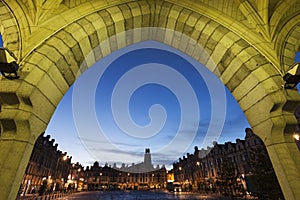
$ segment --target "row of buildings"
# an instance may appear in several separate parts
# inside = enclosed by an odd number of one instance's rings
[[[127,169],[122,169],[124,166],[120,168],[108,166],[107,164],[103,167],[99,166],[99,162],[95,162],[93,166],[89,167],[85,170],[85,175],[86,179],[85,183],[81,183],[86,185],[85,189],[90,190],[140,190],[157,189],[161,189],[165,187],[166,181],[166,175],[167,171],[164,166],[154,168],[151,166],[152,169],[139,171],[141,165],[145,165],[145,163],[138,164],[139,166],[132,165],[131,167],[127,167]],[[145,157],[149,155],[151,153],[145,153]],[[147,168],[150,169],[149,165]]]
[[[117,189],[124,190],[141,190],[155,188],[165,189],[169,182],[175,182],[181,185],[182,190],[190,190],[202,192],[206,192],[210,191],[215,192],[233,194],[254,190],[255,187],[248,182],[255,182],[253,178],[255,174],[261,177],[267,174],[275,177],[274,184],[279,186],[273,169],[265,147],[260,138],[254,134],[250,128],[245,129],[246,136],[244,140],[237,139],[235,143],[229,142],[222,144],[214,143],[214,146],[199,150],[196,146],[193,154],[188,153],[173,164],[173,169],[167,171],[164,165],[153,167],[150,150],[146,148],[143,162],[128,167],[124,164],[118,168],[115,164],[111,166],[107,164],[101,167],[97,161],[91,166],[84,168],[80,163],[71,163],[71,157],[57,149],[58,145],[53,143],[56,141],[48,136],[41,135],[36,142],[20,188],[20,194],[33,193],[39,192],[40,194],[58,191],[81,190],[113,190]]]
[[[151,156],[150,149],[145,149],[144,160],[143,162],[129,166],[123,164],[118,168],[115,163],[113,167],[106,164],[101,167],[97,161],[91,166],[85,168],[79,163],[72,163],[71,161],[72,157],[66,154],[68,153],[58,150],[58,145],[54,143],[55,139],[50,139],[50,136],[42,134],[37,140],[32,153],[21,184],[19,193],[22,195],[34,193],[47,194],[55,192],[70,191],[93,190],[140,190],[164,188],[166,183],[166,175],[167,171],[164,165],[153,167]]]
[[[42,134],[37,140],[35,144],[21,184],[19,194],[35,193],[44,188],[46,190],[46,185],[52,187],[52,190],[57,189],[64,185],[68,179],[71,162],[72,157],[68,156],[66,152],[58,151],[58,144],[56,144],[54,139],[50,139],[49,135],[45,136]]]
[[[233,196],[244,196],[247,192],[253,195],[260,196],[262,199],[271,198],[269,193],[273,193],[276,198],[283,197],[279,184],[264,144],[262,140],[256,135],[253,132],[250,128],[245,128],[245,139],[243,140],[237,139],[235,143],[231,142],[227,142],[223,144],[214,143],[213,147],[209,147],[206,149],[199,150],[196,146],[193,154],[188,154],[182,158],[179,158],[179,161],[173,164],[173,168],[175,180],[182,185],[183,190],[194,190],[202,192],[215,192]]]

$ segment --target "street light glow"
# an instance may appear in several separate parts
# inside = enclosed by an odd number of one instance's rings
[[[62,158],[64,161],[67,160],[68,156],[67,158],[67,155],[64,155]]]
[[[293,136],[294,139],[298,141],[299,141],[300,137],[300,135],[298,133],[294,133]]]

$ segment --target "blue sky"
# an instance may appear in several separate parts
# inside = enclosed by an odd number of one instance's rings
[[[55,112],[45,134],[50,134],[58,143],[60,148],[73,156],[73,161],[78,161],[85,165],[91,164],[96,160],[103,164],[107,162],[111,164],[115,161],[119,166],[122,162],[129,163],[135,163],[143,161],[144,148],[151,148],[153,163],[169,165],[187,153],[193,153],[194,146],[206,148],[214,141],[221,143],[228,141],[233,141],[237,138],[244,139],[244,130],[249,125],[237,103],[216,76],[209,71],[203,66],[188,56],[175,49],[153,41],[148,41],[117,51],[101,60],[82,75],[61,101]],[[183,80],[188,80],[186,84]]]
[[[215,75],[210,72],[203,66],[188,56],[177,50],[157,42],[149,41],[124,48],[110,55],[99,61],[82,75],[63,97],[50,121],[46,131],[59,145],[59,149],[66,152],[73,157],[71,161],[80,163],[86,166],[91,165],[96,161],[112,164],[115,162],[119,165],[124,162],[128,164],[142,162],[145,148],[151,148],[153,164],[164,164],[168,166],[187,153],[193,153],[194,145],[204,149],[214,141],[221,143],[228,141],[234,142],[237,138],[244,139],[244,130],[249,125],[243,113],[235,100]],[[298,52],[295,61],[300,61],[300,52]]]

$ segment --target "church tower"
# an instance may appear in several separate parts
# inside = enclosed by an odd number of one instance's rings
[[[146,167],[152,167],[152,163],[150,150],[151,149],[147,148],[145,149],[144,162],[144,163]]]

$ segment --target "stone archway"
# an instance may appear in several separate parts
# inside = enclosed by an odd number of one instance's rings
[[[0,88],[1,106],[0,118],[1,126],[0,147],[3,151],[0,157],[0,185],[3,190],[2,199],[13,199],[16,195],[35,140],[45,129],[58,103],[77,76],[100,59],[114,51],[131,44],[150,39],[158,41],[179,49],[205,65],[214,73],[219,73],[220,79],[232,93],[240,105],[253,129],[265,142],[275,170],[286,199],[295,199],[300,196],[298,189],[300,181],[300,167],[299,151],[291,137],[296,121],[293,114],[294,108],[298,105],[300,98],[296,90],[282,90],[283,81],[281,76],[292,63],[293,57],[300,44],[298,36],[300,31],[299,2],[295,0],[288,3],[281,1],[275,4],[264,1],[256,4],[251,1],[228,1],[226,4],[216,0],[211,4],[200,1],[196,3],[191,0],[185,1],[175,1],[151,0],[131,1],[127,0],[108,3],[104,1],[27,1],[26,3],[2,1],[1,7],[4,12],[0,15],[2,33],[5,46],[13,51],[18,57],[21,70],[19,80],[11,81],[2,79]],[[211,60],[199,56],[194,46],[193,39],[204,48]],[[143,32],[143,27],[158,27],[157,32]],[[182,41],[176,32],[182,33],[193,40]],[[174,30],[171,34],[166,30]]]

